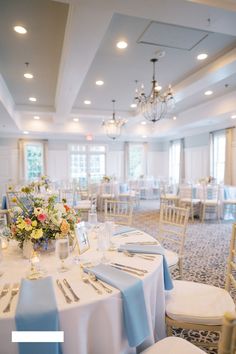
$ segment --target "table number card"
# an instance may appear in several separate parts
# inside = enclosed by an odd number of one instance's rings
[[[79,252],[79,254],[81,254],[87,251],[90,247],[89,243],[87,230],[86,230],[84,222],[81,222],[75,225],[75,231],[76,241]]]

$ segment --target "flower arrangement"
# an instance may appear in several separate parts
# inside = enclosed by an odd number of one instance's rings
[[[18,241],[22,249],[24,241],[29,240],[35,245],[39,246],[44,245],[57,238],[62,238],[68,235],[73,237],[74,231],[74,225],[80,221],[79,216],[79,212],[77,212],[72,208],[67,205],[65,199],[63,204],[56,201],[57,196],[53,195],[48,197],[34,196],[29,187],[24,187],[20,196],[15,195],[11,200],[17,205],[10,210],[12,237]]]
[[[102,182],[107,183],[108,183],[112,180],[111,179],[110,177],[105,175],[106,176],[103,176]]]
[[[203,178],[199,179],[199,183],[202,184],[209,184],[215,181],[215,178],[211,176],[210,176]]]

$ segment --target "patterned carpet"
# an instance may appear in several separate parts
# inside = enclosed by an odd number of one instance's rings
[[[189,221],[185,246],[184,256],[183,278],[186,280],[190,280],[218,286],[223,288],[225,283],[226,267],[232,228],[232,224],[221,222],[219,223],[214,221],[201,223],[197,220],[193,222]],[[159,214],[158,210],[159,206],[157,201],[141,201],[141,206],[134,211],[133,225],[155,237],[157,236]],[[217,333],[208,334],[208,333],[176,330],[174,334],[183,336],[187,339],[192,338],[200,339],[203,341],[215,341],[219,339]],[[218,352],[214,349],[209,349],[208,353],[214,354]]]

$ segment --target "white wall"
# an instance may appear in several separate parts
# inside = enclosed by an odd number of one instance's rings
[[[210,175],[209,160],[209,133],[199,135],[185,138],[185,151],[184,149],[185,157],[185,178],[187,181],[191,181],[195,182],[201,178],[206,177]]]

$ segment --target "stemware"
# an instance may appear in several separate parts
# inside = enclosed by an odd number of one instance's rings
[[[109,260],[106,256],[106,252],[110,247],[110,240],[108,231],[104,224],[100,224],[98,230],[97,247],[98,251],[102,253],[101,259],[101,263],[105,263],[109,262]]]
[[[69,270],[69,268],[65,265],[65,261],[69,256],[69,242],[68,238],[64,238],[62,239],[58,239],[56,242],[56,254],[58,258],[61,262],[60,261],[60,266],[58,269],[59,272],[64,272]]]

